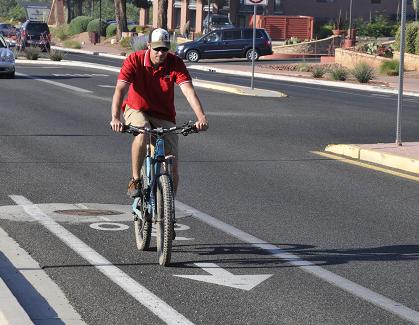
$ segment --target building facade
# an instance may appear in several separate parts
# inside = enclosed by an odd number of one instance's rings
[[[380,14],[395,18],[400,15],[401,5],[401,0],[352,0],[352,8],[350,8],[351,0],[268,0],[268,4],[266,7],[258,6],[257,14],[270,15],[305,16],[313,16],[316,21],[326,21],[336,20],[340,13],[343,20],[349,20],[350,13],[352,18],[362,18],[365,20],[369,20]],[[244,0],[168,0],[168,29],[181,29],[188,21],[192,31],[198,32],[202,32],[202,22],[208,12],[225,14],[229,16],[234,25],[239,26],[249,26],[249,21],[253,14],[253,6],[244,5]],[[158,0],[152,0],[150,9],[140,9],[140,25],[144,26],[149,25],[156,27],[158,14],[157,7]],[[407,0],[407,15],[413,18],[414,14],[412,0]]]

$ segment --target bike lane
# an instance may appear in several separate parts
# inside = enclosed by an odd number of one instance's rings
[[[381,324],[404,324],[402,319],[416,314],[399,305],[397,310],[383,311],[383,306],[388,307],[393,302],[384,300],[378,295],[383,305],[371,304],[371,292],[366,302],[320,279],[318,275],[307,277],[307,272],[316,267],[254,237],[183,204],[177,201],[178,226],[171,267],[167,268],[158,266],[155,248],[148,252],[140,252],[136,249],[132,222],[130,222],[129,206],[121,206],[90,204],[39,205],[22,212],[22,207],[2,207],[3,216],[7,211],[16,217],[25,214],[44,215],[47,221],[44,226],[55,222],[87,245],[78,243],[70,250],[62,244],[63,232],[52,234],[41,227],[36,232],[47,240],[33,245],[32,239],[23,236],[33,228],[38,228],[40,220],[22,223],[18,228],[7,224],[2,225],[14,237],[18,238],[21,245],[35,257],[46,271],[62,288],[73,305],[81,307],[78,311],[87,323],[108,322],[129,324],[137,321],[154,323],[178,323],[215,324],[238,324],[260,322],[266,324],[289,323],[317,323],[362,324],[367,319],[379,319]],[[132,299],[133,293],[103,276],[96,271],[102,267],[115,267],[133,280],[131,286],[138,284],[153,293],[170,306],[168,311],[154,315],[150,310]],[[91,249],[106,259],[93,262],[79,256]],[[93,210],[104,214],[88,218],[88,212]],[[124,214],[106,215],[106,211],[116,211]],[[86,300],[94,302],[91,306],[81,303]],[[176,312],[185,318],[178,321]],[[128,282],[118,274],[122,284]],[[26,202],[12,197],[18,203]]]

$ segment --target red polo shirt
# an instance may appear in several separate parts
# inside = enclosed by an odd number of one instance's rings
[[[117,79],[131,84],[129,89],[127,98],[124,102],[122,108],[124,111],[126,105],[134,109],[144,111],[149,115],[156,118],[170,121],[176,123],[175,117],[176,115],[174,103],[174,83],[180,85],[186,82],[191,82],[191,78],[182,60],[172,53],[168,53],[166,61],[156,69],[152,65],[149,50],[144,50],[133,53],[126,58]]]

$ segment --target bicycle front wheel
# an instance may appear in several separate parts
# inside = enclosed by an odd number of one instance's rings
[[[165,266],[169,265],[171,258],[172,242],[173,240],[175,215],[174,198],[172,183],[168,175],[161,175],[158,179],[156,192],[157,228],[157,249],[159,264]]]
[[[150,217],[146,206],[145,197],[143,196],[140,201],[141,206],[138,207],[142,214],[145,219],[145,222],[140,219],[135,220],[134,225],[135,236],[136,240],[137,248],[142,251],[144,250],[148,250],[150,246],[152,227],[151,221],[151,217]],[[141,191],[144,196],[144,189],[147,185],[146,165],[144,163],[141,170],[140,177],[142,181],[142,187],[143,187]]]

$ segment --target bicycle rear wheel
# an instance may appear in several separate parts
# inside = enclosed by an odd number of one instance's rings
[[[151,218],[146,207],[146,204],[144,194],[144,189],[147,185],[146,165],[144,163],[141,170],[140,177],[142,181],[142,188],[141,193],[142,191],[143,196],[140,201],[141,206],[137,208],[141,211],[145,221],[138,219],[134,221],[134,228],[137,247],[140,250],[148,250],[150,246],[151,236],[152,227]]]
[[[171,259],[172,243],[174,231],[175,210],[174,203],[174,197],[172,183],[168,175],[162,175],[158,178],[158,182],[156,191],[157,227],[157,249],[159,264],[165,266],[169,265]]]

